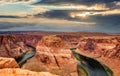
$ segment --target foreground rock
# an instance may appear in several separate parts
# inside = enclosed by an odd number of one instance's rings
[[[115,76],[119,76],[120,74],[120,64],[119,66],[120,60],[120,37],[84,37],[86,38],[81,38],[79,42],[79,46],[77,50],[77,52],[81,54],[95,59],[99,61],[107,66],[113,71]]]
[[[12,58],[8,58],[0,57],[0,69],[5,68],[18,68],[19,66],[16,61]]]
[[[8,68],[10,69],[5,68],[7,69],[0,69],[0,76],[56,76],[58,75],[54,75],[48,72],[35,72],[27,70],[21,69],[17,69],[19,68],[15,69],[10,68],[12,69]]]
[[[77,71],[77,62],[74,57],[72,53],[67,47],[65,43],[61,40],[61,38],[54,36],[46,36],[42,38],[43,39],[39,41],[37,47],[36,46],[36,51],[35,58],[32,60],[34,60],[34,64],[35,64],[37,65],[33,65],[31,62],[31,65],[30,66],[30,62],[29,60],[27,64],[22,67],[24,68],[28,68],[29,70],[28,66],[30,67],[32,65],[32,66],[36,66],[40,68],[39,71],[41,70],[44,71],[48,71],[52,73],[56,74],[60,76],[78,76]]]

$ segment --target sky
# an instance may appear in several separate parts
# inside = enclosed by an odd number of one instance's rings
[[[120,33],[120,0],[0,0],[0,31],[45,31],[64,32],[95,32],[114,33]]]

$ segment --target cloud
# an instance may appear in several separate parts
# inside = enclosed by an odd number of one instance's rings
[[[7,15],[5,16],[11,16],[9,15],[14,16],[25,17],[31,15],[31,16],[38,13],[42,13],[46,11],[47,11],[49,10],[39,7],[35,6],[22,3],[16,3],[18,2],[14,3],[8,3],[10,2],[6,3],[0,4],[0,15],[5,15],[3,16]],[[26,1],[28,0],[24,0]],[[4,8],[3,9],[3,7],[4,7]]]
[[[24,17],[28,15],[32,15],[38,13],[37,9],[35,8],[37,8],[37,7],[29,5],[21,4],[3,4],[5,5],[0,5],[0,15],[2,15],[6,16],[4,15],[8,16],[12,15],[10,16],[17,16]],[[38,9],[39,10],[40,10],[43,8],[39,8],[41,9]],[[4,8],[3,9],[3,7],[4,7]],[[42,11],[43,11],[44,10],[42,10]],[[39,12],[40,14],[40,11]]]
[[[120,6],[120,2],[115,2],[116,5]]]
[[[16,30],[35,30],[62,31],[88,31],[103,32],[101,31],[108,32],[120,32],[120,30],[117,28],[120,28],[120,1],[118,0],[0,0],[0,18],[3,18],[1,19],[0,20],[0,25],[4,25],[2,26],[4,27],[0,26],[1,30],[11,30],[9,31]],[[5,21],[7,22],[4,22]]]
[[[0,22],[0,30],[6,29],[10,29],[16,27],[19,27],[17,28],[22,27],[23,27],[20,23],[16,23],[4,22]],[[17,25],[18,26],[16,26],[16,25]]]
[[[77,18],[75,17],[80,18],[92,16],[96,16],[99,15],[103,16],[108,15],[119,15],[120,13],[120,9],[115,9],[113,10],[100,11],[81,11],[83,12],[79,11],[74,11],[70,13],[70,16],[73,18]]]
[[[0,18],[21,18],[17,16],[10,16],[8,15],[9,16],[4,15],[6,16],[0,15]]]
[[[98,3],[96,4],[106,3],[104,4],[110,3],[116,1],[120,1],[118,0],[41,0],[43,1],[36,3],[39,4],[69,4],[67,3],[72,4],[70,3],[74,4],[72,3],[77,4],[85,4],[90,5]]]
[[[47,31],[48,30],[55,31],[59,30],[60,32],[60,28],[62,32],[64,28],[67,29],[66,31],[68,31],[69,27],[70,28],[79,26],[80,27],[84,26],[87,27],[91,25],[91,26],[95,24],[94,22],[84,22],[80,21],[82,22],[72,21],[65,20],[55,19],[41,18],[25,18],[19,19],[21,18],[17,19],[14,19],[9,18],[5,19],[1,19],[0,22],[1,27],[1,31],[6,30],[18,30],[16,31],[21,30],[21,31],[26,30],[26,31],[29,30],[35,30],[33,31],[38,30],[43,30],[43,29]],[[7,28],[8,25],[9,28]],[[3,26],[5,27],[2,27]]]
[[[97,15],[109,15],[120,14],[120,10],[117,5],[111,8],[112,7],[108,7],[104,4],[94,4],[89,6],[87,5],[73,4],[69,4],[71,5],[39,5],[36,7],[40,8],[49,9],[49,11],[44,11],[44,13],[43,14],[39,13],[34,16],[38,17],[42,17],[55,18],[56,15],[56,18],[69,19],[70,19],[71,16],[73,18],[78,17],[76,18],[81,17],[83,17]],[[114,1],[114,6],[116,4]]]
[[[95,22],[87,22],[83,21],[79,22],[78,21],[74,21],[70,20],[72,21],[69,20],[56,18],[48,18],[44,17],[40,18],[42,17],[37,18],[33,17],[34,18],[4,18],[0,20],[0,22],[4,22],[4,21],[8,22],[12,22],[19,23],[17,22],[23,23],[21,22],[25,23],[23,22],[30,23],[42,23],[40,24],[45,23],[47,23],[52,24],[50,23],[55,24],[61,24],[59,25],[63,24],[67,24],[65,25],[69,24],[67,25],[72,24],[86,24],[84,25],[88,24],[92,25],[90,24],[95,24]]]
[[[40,7],[45,9],[56,10],[108,10],[109,8],[105,6],[107,5],[103,4],[95,4],[90,6],[79,4],[72,4],[68,5],[39,5],[36,7]]]
[[[113,26],[113,28],[117,26],[119,26],[120,28],[120,22],[119,24],[120,20],[120,14],[116,14],[114,15],[106,15],[104,16],[98,15],[91,17],[91,20],[94,21],[103,26]]]
[[[49,18],[53,18],[66,19],[70,18],[69,14],[67,14],[71,11],[61,10],[52,10],[54,11],[49,11],[42,14],[39,14],[33,15],[38,18],[41,17]]]
[[[40,0],[0,0],[1,3],[5,3],[12,4],[16,4],[23,3],[32,4],[42,1]]]
[[[120,13],[120,9],[115,9],[113,10],[50,10],[52,11],[48,10],[50,11],[45,11],[41,13],[35,14],[34,17],[39,18],[39,17],[52,18],[64,19],[69,20],[77,20],[78,21],[84,18],[85,19],[86,19],[93,16],[98,16],[96,15],[100,16],[99,15],[103,16],[108,15],[119,15]]]
[[[58,10],[48,11],[42,14],[36,14],[35,17],[38,18],[42,18],[40,17],[47,18],[48,18],[52,20],[53,21],[54,19],[58,19],[72,21],[76,21],[76,23],[80,23],[82,26],[82,23],[85,25],[85,23],[83,23],[84,21],[85,22],[89,25],[96,25],[96,28],[94,29],[99,28],[102,30],[103,28],[105,32],[105,28],[107,30],[111,29],[112,31],[112,28],[115,29],[119,30],[117,29],[120,28],[120,22],[119,24],[120,20],[120,10],[118,9],[116,10],[101,11],[89,10],[90,11],[86,10],[76,10],[78,11],[74,10]]]
[[[102,10],[115,9],[119,9],[120,7],[120,0],[43,0],[40,2],[35,3],[36,6],[36,3],[38,7],[39,5],[44,8],[47,8],[53,10],[58,10],[56,9],[61,10],[59,9],[68,10],[72,10],[70,9],[75,10],[83,10],[84,9],[89,10],[93,10],[91,9],[96,10]],[[42,3],[43,6],[41,6]]]
[[[55,21],[54,19],[53,23],[49,23],[48,20],[46,24],[46,22],[43,22],[40,20],[38,20],[42,22],[43,23],[29,23],[25,22],[25,21],[23,18],[24,22],[16,22],[18,23],[14,22],[0,22],[0,31],[50,31],[54,32],[52,31],[57,32],[81,32],[79,31],[86,32],[99,32],[114,33],[118,33],[120,32],[119,27],[120,29],[120,26],[118,26],[114,27],[110,25],[111,26],[105,25],[101,25],[95,24],[97,25],[91,24],[92,25],[87,24],[85,25],[77,23],[78,24],[70,22],[69,23],[59,20],[60,21]],[[32,21],[34,20],[29,20],[31,21]],[[59,23],[54,23],[57,22]],[[30,19],[26,19],[28,20]]]
[[[50,11],[50,10],[39,7],[35,6],[32,6],[31,9],[36,12],[32,15],[37,14],[39,13],[40,14],[46,13],[44,12]]]

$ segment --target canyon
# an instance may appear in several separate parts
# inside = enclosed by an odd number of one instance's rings
[[[115,34],[95,33],[58,33],[50,32],[52,33],[42,32],[19,32],[15,33],[8,33],[0,34],[0,72],[1,76],[25,76],[29,75],[30,76],[36,75],[34,76],[84,76],[79,74],[78,73],[78,62],[71,50],[71,49],[75,49],[75,51],[76,53],[87,57],[92,58],[96,60],[102,64],[108,67],[113,71],[114,75],[115,76],[119,76],[120,72],[120,64],[119,66],[120,60],[120,36],[119,34]]]

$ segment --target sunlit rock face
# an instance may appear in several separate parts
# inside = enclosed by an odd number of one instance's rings
[[[120,72],[119,69],[120,71],[120,64],[119,66],[120,60],[120,37],[115,37],[111,36],[113,37],[108,36],[108,37],[106,36],[104,37],[85,37],[81,38],[79,42],[79,46],[77,50],[77,52],[86,56],[91,57],[96,59],[102,63],[106,65],[113,70],[113,71],[115,75],[115,76],[119,76]]]
[[[78,76],[77,71],[77,62],[72,54],[72,52],[70,50],[62,40],[61,38],[54,36],[46,36],[44,37],[39,41],[37,46],[36,48],[36,52],[35,56],[40,66],[40,67],[44,69],[44,71],[49,71],[53,73],[59,74],[61,76]]]
[[[19,66],[16,61],[12,58],[8,58],[0,57],[0,69],[7,68],[19,68]],[[1,74],[1,73],[0,72],[0,74]]]
[[[0,75],[3,76],[56,76],[58,75],[54,75],[48,72],[35,72],[23,69],[21,69],[17,68],[17,69],[10,68],[8,69],[0,69]]]
[[[70,48],[77,48],[78,47],[79,39],[80,38],[82,37],[78,34],[78,35],[73,34],[75,35],[66,35],[62,34],[64,35],[57,35],[58,38],[59,36],[62,40],[63,41],[64,41],[66,45]]]
[[[10,34],[12,35],[0,35],[0,52],[3,52],[1,53],[0,54],[0,56],[3,57],[18,57],[22,55],[24,53],[32,49],[32,47],[31,49],[28,45],[35,47],[37,43],[37,37],[35,36],[36,37],[29,35],[14,35]]]
[[[39,40],[41,39],[42,35],[41,34],[39,35],[40,34],[35,34],[35,35],[31,33],[32,34],[18,34],[14,36],[16,36],[21,40],[19,41],[23,41],[25,45],[29,45],[35,48]]]
[[[22,39],[18,37],[13,35],[9,36],[11,35],[4,35],[6,36],[1,36],[1,43],[2,43],[0,47],[0,51],[4,53],[1,53],[0,56],[7,57],[15,57],[19,56],[23,53],[25,53],[28,49],[28,47],[26,47],[23,41],[24,40],[20,40]]]

